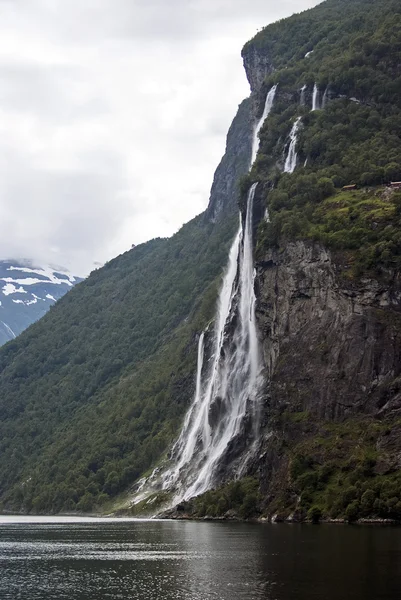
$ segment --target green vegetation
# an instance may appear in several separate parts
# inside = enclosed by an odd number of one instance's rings
[[[262,498],[258,490],[259,484],[257,479],[251,477],[247,477],[239,480],[229,482],[213,490],[211,490],[183,504],[180,508],[192,517],[206,517],[215,518],[227,516],[231,518],[239,518],[244,519],[253,518],[260,514],[260,507]]]
[[[332,249],[357,250],[351,257],[358,273],[367,269],[398,268],[401,251],[399,232],[399,195],[387,196],[368,189],[353,195],[337,194],[337,190],[348,184],[363,186],[378,186],[401,179],[401,78],[399,67],[401,60],[401,6],[393,0],[378,3],[370,0],[329,0],[314,9],[267,27],[244,47],[244,55],[256,48],[259,53],[267,55],[276,69],[265,81],[265,90],[278,83],[275,105],[260,134],[260,152],[252,172],[242,187],[243,195],[252,181],[257,180],[264,183],[264,200],[269,210],[270,223],[264,223],[260,230],[258,249],[260,256],[266,246],[284,244],[287,240],[303,238],[320,240]],[[292,175],[282,173],[283,161],[288,145],[288,134],[297,115],[302,117],[297,146],[298,166]],[[311,90],[316,81],[320,91],[320,99],[326,91],[327,102],[324,110],[311,111]],[[300,104],[300,87],[308,85],[307,107]]]
[[[0,352],[0,454],[0,497],[4,508],[34,512],[91,511],[104,504],[124,490],[161,457],[175,436],[193,393],[197,334],[213,316],[219,281],[236,224],[235,217],[215,227],[199,216],[169,240],[158,239],[138,247],[112,261],[75,288],[22,336],[4,346]]]
[[[277,209],[291,204],[290,193],[282,192],[283,186],[269,194],[271,205],[275,207],[274,216],[270,223],[262,223],[259,230],[257,254],[261,256],[266,246],[279,244],[289,240],[302,239],[318,240],[333,250],[346,251],[349,265],[349,277],[375,270],[378,276],[383,269],[398,270],[401,266],[401,193],[382,187],[348,191],[339,191],[313,204],[307,201],[304,207],[300,208],[301,199],[316,193],[320,186],[303,187],[305,181],[314,180],[313,176],[297,179],[293,186],[297,186],[296,207]]]
[[[325,423],[320,426],[320,435],[300,443],[291,451],[290,471],[292,491],[300,498],[295,508],[300,514],[315,522],[322,518],[344,518],[351,522],[361,518],[371,518],[401,520],[401,472],[388,467],[385,454],[378,449],[378,440],[390,432],[389,424],[366,419],[351,419],[344,423]]]
[[[160,461],[175,436],[193,394],[198,333],[214,315],[217,289],[237,220],[223,216],[215,226],[200,215],[170,239],[158,239],[142,245],[110,262],[76,287],[52,309],[44,319],[0,350],[0,502],[3,509],[31,512],[91,511],[109,506],[145,472]],[[242,202],[251,183],[258,180],[257,201],[269,209],[270,223],[262,223],[258,230],[257,257],[261,259],[269,246],[280,246],[297,239],[318,240],[346,258],[347,276],[354,277],[370,271],[378,275],[399,269],[401,253],[401,193],[384,187],[390,180],[401,180],[401,7],[398,0],[329,0],[316,8],[267,27],[245,46],[244,55],[256,51],[270,59],[276,70],[264,82],[260,100],[274,83],[279,83],[274,106],[260,133],[260,151],[251,173],[240,182]],[[312,416],[307,412],[292,413],[289,407],[282,427],[304,432],[304,442],[289,442],[283,453],[290,463],[291,482],[272,503],[258,493],[258,481],[252,478],[231,482],[192,500],[188,507],[197,516],[221,517],[228,512],[245,519],[270,511],[296,511],[314,523],[327,516],[353,520],[365,516],[401,518],[400,472],[379,468],[384,459],[376,444],[389,424],[365,420],[318,424],[319,435],[307,431]],[[297,144],[298,166],[293,174],[282,174],[290,129],[298,116],[302,118]],[[324,110],[310,112],[311,94],[315,81],[328,100]],[[300,104],[300,89],[306,84],[307,105]],[[158,495],[150,499],[154,506],[162,505],[164,498]],[[358,190],[341,190],[347,184],[357,184]],[[134,510],[148,510],[148,500]],[[242,136],[242,125],[232,135]]]

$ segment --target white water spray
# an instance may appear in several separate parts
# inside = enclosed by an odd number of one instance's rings
[[[195,397],[185,419],[181,433],[171,452],[171,461],[175,465],[168,469],[156,469],[150,478],[142,481],[134,502],[140,501],[152,492],[162,489],[172,491],[176,502],[204,493],[217,481],[219,468],[224,464],[224,459],[231,460],[229,455],[238,436],[246,430],[248,442],[255,442],[259,420],[258,394],[260,389],[262,364],[256,327],[253,254],[253,206],[257,184],[254,183],[248,193],[244,228],[241,217],[238,231],[230,250],[228,265],[219,296],[217,313],[213,335],[202,333],[199,339]],[[277,86],[273,86],[267,96],[263,113],[254,130],[252,152],[252,165],[259,146],[259,132],[272,107]],[[247,446],[249,456],[255,448]]]
[[[267,95],[266,99],[263,113],[254,130],[252,149],[251,166],[254,162],[259,148],[259,132],[265,120],[269,114],[272,108],[277,88],[277,85],[274,85],[270,90]]]
[[[319,98],[319,91],[316,83],[315,82],[314,86],[312,98],[312,111],[318,110],[320,109]]]
[[[249,192],[244,234],[241,227],[232,248],[229,266],[223,288],[221,305],[219,310],[212,367],[206,378],[202,391],[202,396],[197,416],[188,430],[184,428],[180,437],[181,442],[177,450],[180,457],[173,479],[179,481],[182,493],[178,495],[185,499],[201,494],[211,487],[215,481],[216,473],[224,458],[230,445],[241,432],[247,415],[253,420],[257,417],[257,404],[258,378],[261,368],[254,310],[255,304],[252,229],[253,202],[256,188],[255,183]],[[238,273],[236,263],[234,256],[238,257]],[[232,284],[230,297],[227,291]]]
[[[300,125],[301,121],[301,117],[298,117],[293,126],[290,133],[290,143],[284,168],[284,172],[291,173],[295,170],[297,162],[297,155],[296,151],[297,135]]]

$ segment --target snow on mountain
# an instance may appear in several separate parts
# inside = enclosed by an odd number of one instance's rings
[[[73,275],[65,269],[61,267],[49,265],[36,266],[33,262],[26,260],[0,260],[0,345],[14,338],[30,325],[42,317],[52,305],[82,279]]]

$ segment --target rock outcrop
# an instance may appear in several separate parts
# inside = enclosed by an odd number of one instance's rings
[[[399,275],[387,273],[385,279],[363,278],[358,280],[349,277],[346,261],[342,255],[333,255],[319,243],[297,241],[279,249],[270,249],[257,266],[257,315],[266,368],[265,375],[263,433],[259,455],[254,460],[249,472],[258,476],[268,512],[284,510],[284,517],[297,507],[300,499],[290,467],[298,453],[320,468],[330,465],[334,471],[344,465],[358,447],[362,456],[370,452],[374,458],[369,468],[371,477],[397,472],[401,464],[401,440],[398,421],[401,415],[401,288]],[[296,518],[306,518],[301,511]],[[352,468],[359,469],[357,460]]]
[[[239,105],[238,111],[232,123],[228,132],[225,154],[215,172],[208,208],[205,213],[205,218],[210,221],[215,222],[237,212],[239,199],[238,182],[239,178],[247,172],[249,168],[251,158],[252,138],[252,101],[248,98]]]
[[[323,419],[339,419],[358,413],[376,414],[400,410],[395,383],[401,372],[401,289],[399,276],[384,282],[367,278],[357,281],[347,280],[344,264],[336,263],[330,252],[320,244],[300,242],[287,244],[283,251],[270,250],[258,267],[257,283],[259,291],[258,315],[268,379],[271,387],[272,402],[277,406],[285,407],[289,403],[301,410],[310,410]]]

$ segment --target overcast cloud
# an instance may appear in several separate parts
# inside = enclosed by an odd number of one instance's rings
[[[1,257],[24,257],[69,266],[76,274],[85,274],[98,262],[103,262],[136,244],[158,236],[168,236],[206,207],[214,170],[224,151],[226,133],[239,103],[249,92],[240,54],[242,45],[264,25],[317,4],[315,0],[66,0],[0,0],[0,181]]]

